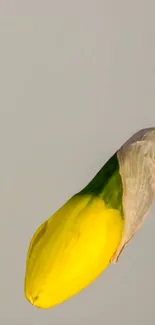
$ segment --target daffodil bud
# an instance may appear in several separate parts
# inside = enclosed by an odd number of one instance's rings
[[[25,281],[25,295],[31,304],[37,307],[44,308],[50,308],[55,306],[70,298],[85,288],[91,283],[107,268],[110,263],[115,263],[118,259],[125,246],[133,237],[141,226],[151,207],[154,198],[155,190],[155,128],[151,128],[141,130],[131,137],[107,162],[98,173],[85,188],[75,195],[38,228],[31,240],[27,255]]]

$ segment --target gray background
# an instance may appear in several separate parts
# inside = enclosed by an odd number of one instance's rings
[[[132,0],[128,1],[120,0],[54,0],[23,0],[0,0],[0,169],[0,321],[1,325],[10,324],[36,325],[47,324],[82,324],[118,324],[155,324],[155,264],[154,259],[155,235],[155,220],[153,211],[143,227],[129,246],[116,266],[112,266],[86,290],[65,303],[51,310],[41,310],[31,306],[24,298],[23,287],[25,268],[25,258],[30,238],[38,226],[66,201],[72,195],[89,181],[115,150],[138,129],[155,125],[155,1]]]

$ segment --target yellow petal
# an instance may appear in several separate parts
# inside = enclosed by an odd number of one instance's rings
[[[48,220],[42,224],[33,237],[30,244],[27,256],[27,261],[25,281],[25,296],[34,305],[41,308],[50,308],[61,303],[79,292],[85,288],[101,274],[109,264],[111,258],[120,243],[123,226],[123,219],[118,210],[108,209],[102,199],[98,197],[86,196],[79,195],[72,198]]]

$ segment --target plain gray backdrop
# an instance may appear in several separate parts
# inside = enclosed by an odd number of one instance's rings
[[[24,297],[25,258],[30,238],[40,223],[49,217],[71,196],[89,181],[112,154],[136,131],[144,127],[155,126],[155,2],[150,0],[145,1],[139,0],[48,0],[0,0],[0,176],[0,325],[52,325],[117,324],[136,325],[155,324],[155,258],[154,254],[155,240],[155,217],[153,209],[145,224],[123,254],[118,264],[110,267],[87,289],[67,302],[50,310],[41,310],[30,305]]]

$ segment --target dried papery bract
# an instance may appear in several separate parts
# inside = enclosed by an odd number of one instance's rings
[[[139,229],[142,225],[149,212],[153,202],[155,194],[155,128],[149,128],[138,131],[118,150],[117,154],[120,166],[120,173],[122,178],[123,188],[123,196],[122,200],[123,206],[124,224],[124,228],[122,238],[118,248],[111,261],[112,263],[116,263],[126,244],[129,243]]]

